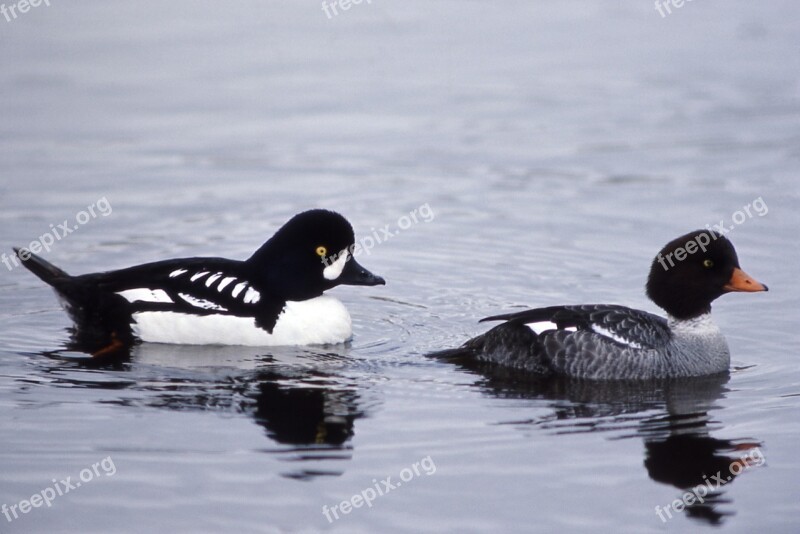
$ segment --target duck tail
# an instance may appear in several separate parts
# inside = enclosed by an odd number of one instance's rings
[[[428,357],[439,360],[457,364],[473,360],[478,354],[474,347],[466,345],[456,348],[446,349],[428,353],[425,355]]]
[[[57,288],[72,278],[69,274],[37,255],[15,246],[13,249],[16,255],[27,269],[43,281],[49,285]]]
[[[25,267],[45,283],[53,287],[63,307],[76,325],[72,330],[71,349],[88,352],[95,356],[119,352],[120,347],[127,347],[135,342],[130,325],[130,314],[125,300],[117,295],[101,290],[96,284],[91,275],[72,276],[39,256],[22,249],[15,247],[14,251]]]

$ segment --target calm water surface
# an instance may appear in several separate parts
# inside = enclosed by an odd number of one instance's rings
[[[75,274],[172,257],[207,255],[245,258],[292,214],[317,205],[342,211],[362,238],[388,225],[395,234],[359,260],[388,281],[387,287],[334,289],[353,315],[355,338],[346,346],[274,350],[141,344],[123,361],[86,363],[67,348],[69,323],[50,290],[22,268],[0,269],[0,504],[15,505],[68,477],[92,479],[12,521],[0,516],[1,532],[278,532],[282,531],[401,532],[636,532],[706,530],[797,532],[800,515],[800,389],[798,315],[800,112],[800,14],[795,2],[693,2],[662,18],[649,2],[504,3],[373,0],[328,19],[317,2],[244,3],[194,2],[50,2],[0,26],[0,246],[7,253],[66,221],[77,228],[44,256]],[[485,329],[478,318],[527,306],[588,302],[622,303],[658,312],[642,292],[651,257],[668,239],[723,220],[745,270],[771,286],[769,294],[730,294],[717,301],[714,314],[729,339],[733,363],[730,376],[642,385],[536,382],[511,372],[433,361],[424,354],[458,344]],[[686,510],[655,513],[746,454],[751,467]],[[378,488],[396,487],[330,522],[322,511]],[[112,210],[77,225],[78,213],[104,198]],[[403,215],[426,205],[433,217],[401,229]]]

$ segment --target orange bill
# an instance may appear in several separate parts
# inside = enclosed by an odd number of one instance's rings
[[[728,291],[749,292],[768,291],[768,287],[765,285],[757,281],[738,267],[735,268],[729,281],[723,288]]]

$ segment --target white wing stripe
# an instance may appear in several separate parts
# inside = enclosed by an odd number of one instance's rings
[[[218,292],[222,292],[226,286],[230,284],[231,282],[236,280],[236,277],[225,277],[220,283],[217,288]]]
[[[174,278],[179,276],[187,272],[187,270],[185,269],[178,269],[176,270],[171,272],[169,275],[170,278]]]
[[[194,282],[199,279],[209,274],[209,271],[203,271],[193,275],[190,279],[190,281]]]
[[[237,298],[239,294],[240,293],[248,286],[248,282],[242,282],[238,284],[237,284],[232,291],[232,297]]]
[[[591,327],[594,332],[600,335],[611,339],[619,343],[629,346],[633,348],[639,349],[643,348],[643,346],[631,340],[622,337],[606,329],[595,324],[592,324]]]
[[[222,275],[223,274],[218,272],[208,278],[205,283],[206,287],[210,287],[214,282],[222,276]]]
[[[250,287],[248,287],[243,298],[244,303],[252,303],[254,304],[259,302],[260,298],[260,293],[256,290]]]

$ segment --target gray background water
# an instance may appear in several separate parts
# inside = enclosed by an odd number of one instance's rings
[[[10,506],[110,456],[116,469],[10,522],[0,515],[0,532],[444,531],[683,531],[717,525],[734,532],[796,532],[800,509],[798,321],[798,164],[800,148],[800,12],[796,2],[695,1],[662,18],[651,2],[510,2],[373,0],[328,19],[318,2],[51,2],[8,22],[0,17],[0,240],[4,253],[37,237],[104,197],[113,208],[56,243],[46,257],[74,274],[171,257],[209,255],[245,258],[292,214],[317,205],[342,211],[362,238],[427,203],[434,215],[378,245],[360,262],[389,281],[385,288],[335,288],[354,318],[355,338],[349,347],[273,350],[142,345],[120,365],[86,366],[64,350],[69,323],[50,291],[22,268],[0,268],[0,502]],[[731,346],[734,370],[727,379],[638,388],[537,386],[509,377],[430,360],[425,352],[453,346],[486,329],[476,319],[520,306],[613,301],[657,312],[642,290],[651,257],[665,242],[690,230],[725,221],[760,197],[769,209],[730,230],[744,269],[771,286],[770,293],[725,295],[714,310]],[[710,502],[662,522],[654,507],[666,507],[704,472],[757,445],[765,460],[724,487]],[[322,511],[428,457],[436,468],[329,524]]]

